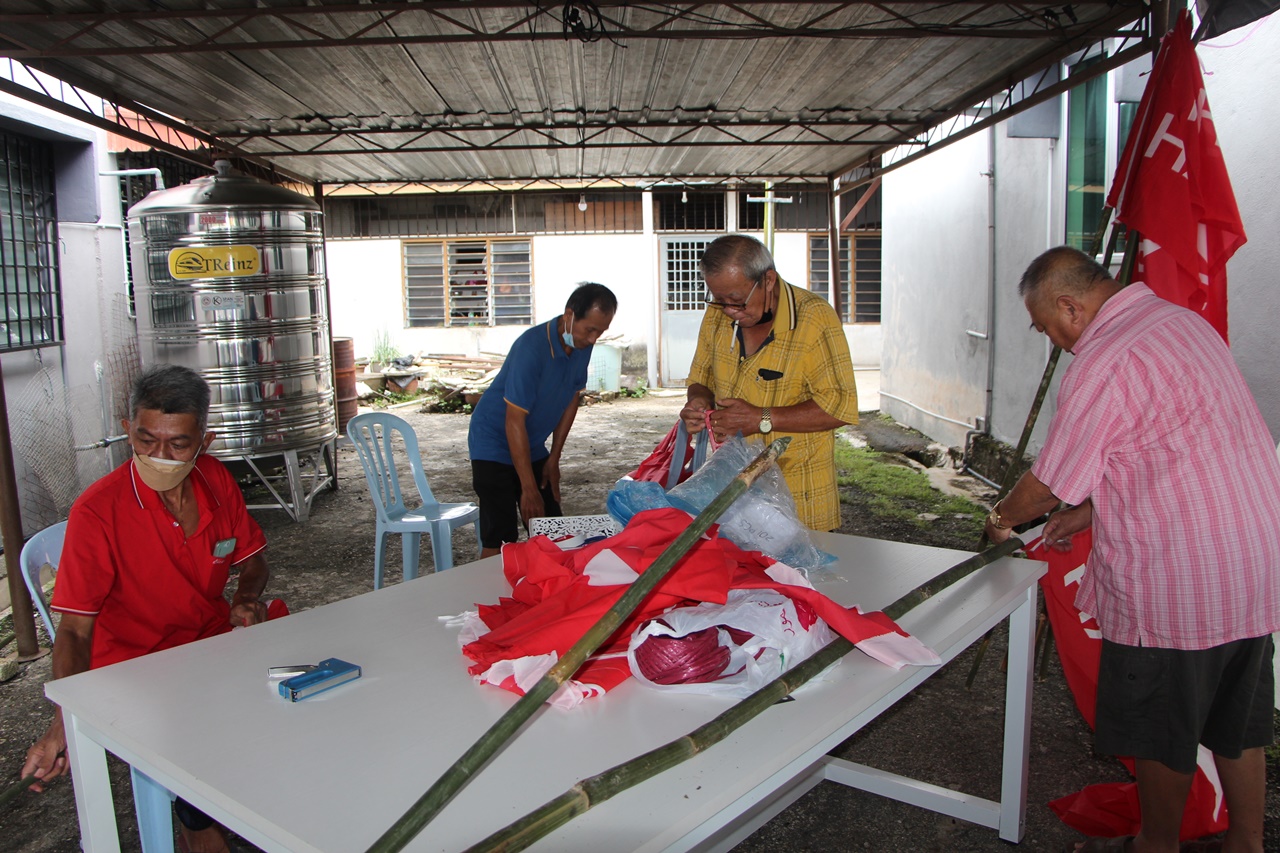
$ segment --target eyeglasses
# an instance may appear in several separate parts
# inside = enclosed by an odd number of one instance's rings
[[[712,307],[717,307],[723,310],[739,312],[745,311],[750,300],[760,282],[758,279],[748,293],[743,302],[739,303],[730,302],[716,301],[710,293],[704,294],[704,301],[707,306]]]

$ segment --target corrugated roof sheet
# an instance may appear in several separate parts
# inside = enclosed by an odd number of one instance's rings
[[[1139,3],[1003,4],[974,0],[940,3],[590,3],[586,0],[546,7],[503,0],[391,0],[335,3],[298,0],[169,0],[162,10],[149,0],[9,0],[0,14],[0,53],[118,101],[156,109],[303,179],[334,183],[686,178],[823,179],[879,153],[1071,53],[1123,30],[1146,13]],[[566,39],[561,18],[567,8],[598,28]]]

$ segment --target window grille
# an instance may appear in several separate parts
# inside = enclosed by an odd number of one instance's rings
[[[842,322],[849,323],[851,309],[854,323],[879,323],[881,303],[881,236],[877,233],[854,233],[852,237],[854,247],[853,276],[850,275],[850,235],[845,235],[840,238],[839,264],[841,288],[840,310]],[[828,270],[828,239],[826,235],[810,235],[810,289],[830,302],[830,286]]]
[[[684,190],[654,192],[653,197],[656,231],[725,231],[725,194],[723,190],[705,191]]]
[[[682,311],[700,311],[706,308],[705,298],[706,288],[700,269],[700,260],[707,246],[712,242],[713,238],[697,238],[685,240],[672,239],[664,241],[663,249],[665,302],[667,310]]]
[[[407,242],[403,244],[407,319],[409,327],[528,325],[532,324],[531,273],[531,245],[529,241],[454,240],[427,242]]]
[[[52,145],[0,129],[0,297],[3,301],[3,313],[0,317],[0,350],[30,349],[59,343],[64,339],[57,253],[58,238]]]

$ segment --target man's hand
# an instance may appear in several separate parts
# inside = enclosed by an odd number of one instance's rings
[[[994,545],[1001,544],[1012,536],[1014,532],[1011,527],[996,527],[990,517],[988,517],[984,530],[988,540]]]
[[[560,489],[561,475],[558,455],[552,453],[545,462],[543,467],[540,487],[544,488],[549,486],[553,496],[557,502],[561,502],[561,494]]]
[[[689,401],[679,414],[680,419],[684,422],[688,435],[694,435],[702,431],[706,427],[705,413],[709,410],[714,408],[712,401],[701,397],[695,397]]]
[[[522,488],[520,498],[520,511],[524,526],[528,528],[531,519],[545,516],[545,505],[540,492],[535,488]]]
[[[257,599],[241,598],[237,596],[231,607],[229,620],[232,625],[238,627],[245,627],[265,622],[267,618],[267,607]]]
[[[29,748],[19,778],[35,775],[40,781],[30,785],[30,790],[39,793],[44,791],[44,784],[68,772],[68,762],[65,755],[66,739],[60,713],[57,713],[49,728],[41,738]]]
[[[717,410],[711,415],[711,426],[717,441],[722,441],[740,431],[744,437],[758,433],[762,414],[761,408],[736,397],[717,401]]]
[[[1046,545],[1060,551],[1069,551],[1071,547],[1071,538],[1076,534],[1090,527],[1092,522],[1092,501],[1086,501],[1078,506],[1053,513],[1046,523],[1043,532],[1043,539]]]

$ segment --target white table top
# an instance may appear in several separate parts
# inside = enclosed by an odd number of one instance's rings
[[[437,619],[492,602],[507,591],[496,557],[246,629],[47,684],[47,696],[75,715],[96,741],[266,850],[345,852],[365,850],[516,700],[515,695],[471,681],[455,632]],[[544,839],[535,849],[571,851],[663,850],[808,752],[820,756],[891,704],[885,694],[927,674],[912,666],[896,672],[854,650],[826,681],[804,688],[795,700],[771,708],[711,750],[606,802]],[[580,780],[684,734],[734,704],[730,699],[657,692],[632,682],[567,712],[544,707],[510,745],[410,844],[409,851],[458,851],[545,802]],[[1005,558],[911,611],[900,623],[949,660],[1016,606],[1044,570],[1042,563]],[[819,589],[843,604],[877,610],[968,556],[964,552],[820,533],[816,544],[841,558]],[[332,656],[362,665],[362,679],[299,703],[284,702],[265,681],[268,666],[317,662]]]

